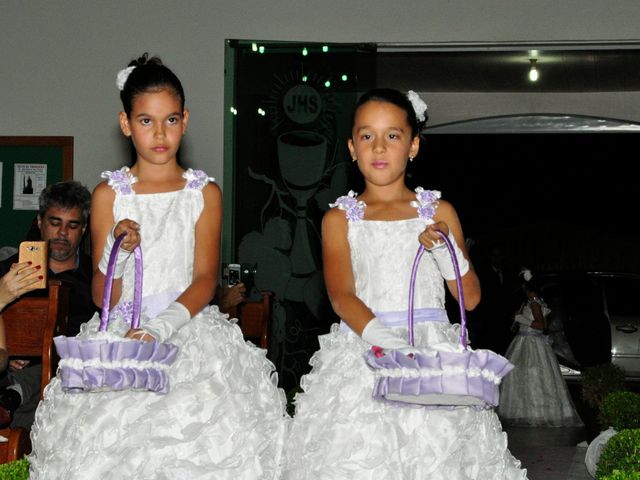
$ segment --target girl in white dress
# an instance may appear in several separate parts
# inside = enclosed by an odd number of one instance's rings
[[[57,377],[49,385],[37,412],[32,435],[31,478],[54,479],[268,479],[278,478],[285,427],[285,398],[264,351],[244,342],[240,329],[216,308],[207,306],[214,293],[218,268],[221,219],[221,191],[204,172],[181,168],[176,157],[189,117],[180,80],[156,57],[148,59],[146,54],[117,75],[124,111],[120,115],[121,130],[132,140],[137,156],[134,167],[102,174],[106,181],[97,186],[92,199],[91,226],[95,272],[93,285],[94,301],[101,303],[108,256],[116,236],[127,233],[118,254],[111,303],[110,332],[132,338],[173,343],[179,347],[177,361],[169,368],[170,390],[167,395],[129,390],[112,392],[66,393]],[[129,254],[139,243],[143,249],[144,273],[141,329],[131,329],[127,313],[131,308],[134,279],[134,263]],[[79,336],[90,337],[98,328],[97,317],[84,325]]]
[[[520,273],[521,286],[525,301],[515,317],[515,323],[518,327],[518,332],[506,352],[506,356],[515,367],[511,373],[501,383],[501,400],[498,411],[503,423],[511,425],[547,426],[551,427],[570,426],[582,426],[583,424],[575,409],[550,342],[546,334],[548,318],[551,311],[539,294],[539,290],[530,270],[525,269]]]
[[[362,356],[373,345],[393,349],[408,347],[406,321],[411,266],[419,244],[430,250],[423,258],[418,270],[415,298],[415,341],[417,346],[449,343],[459,346],[459,325],[450,325],[444,311],[445,285],[457,299],[453,262],[433,228],[440,228],[456,245],[456,255],[461,268],[467,310],[474,308],[480,300],[479,282],[468,260],[459,219],[452,205],[440,199],[440,192],[417,189],[415,194],[404,185],[406,164],[417,156],[420,146],[420,125],[425,119],[426,106],[415,93],[409,92],[410,98],[394,90],[378,89],[366,93],[359,101],[355,112],[349,149],[365,180],[365,191],[358,197],[352,192],[338,199],[323,220],[323,252],[325,281],[333,307],[343,321],[320,339],[320,349],[311,359],[312,371],[301,380],[302,393],[296,397],[296,414],[292,422],[286,450],[285,479],[365,479],[405,480],[416,479],[523,479],[527,474],[507,450],[507,439],[493,410],[469,407],[451,408],[403,407],[372,399],[374,376]]]

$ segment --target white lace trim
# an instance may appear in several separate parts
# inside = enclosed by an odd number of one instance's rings
[[[416,368],[380,368],[374,370],[374,377],[379,378],[385,377],[400,378],[404,377],[407,378],[432,377],[443,376],[449,376],[465,374],[470,378],[482,377],[486,380],[498,385],[501,381],[502,377],[498,377],[491,371],[487,369],[483,369],[471,368],[467,369],[460,367],[446,367],[442,369]]]
[[[109,362],[98,359],[83,360],[83,359],[74,358],[72,359],[64,359],[60,360],[59,365],[61,367],[67,367],[75,369],[80,369],[88,367],[111,369],[129,368],[138,370],[151,369],[156,369],[167,370],[169,366],[158,362],[134,360],[112,361]]]

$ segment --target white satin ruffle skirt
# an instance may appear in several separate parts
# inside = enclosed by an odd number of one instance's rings
[[[193,318],[169,340],[180,348],[177,360],[170,368],[170,391],[165,396],[149,392],[128,391],[93,393],[66,393],[62,391],[59,379],[55,377],[45,390],[44,399],[38,407],[32,434],[33,452],[30,458],[32,479],[187,479],[240,479],[249,480],[278,478],[286,425],[285,400],[283,392],[276,387],[277,379],[264,351],[244,342],[239,326],[232,323],[215,307],[209,307]],[[98,330],[91,320],[85,328]]]
[[[320,337],[320,350],[311,358],[312,371],[302,379],[303,392],[296,397],[296,414],[291,424],[285,452],[285,466],[283,478],[316,480],[363,479],[407,480],[418,479],[443,480],[477,479],[488,480],[526,478],[526,472],[507,449],[507,438],[493,410],[479,410],[468,407],[445,409],[391,405],[372,398],[374,375],[363,359],[363,354],[370,346],[354,333],[342,330],[336,324],[330,333]],[[449,341],[458,343],[459,326],[430,322],[416,325],[416,345],[427,345]]]

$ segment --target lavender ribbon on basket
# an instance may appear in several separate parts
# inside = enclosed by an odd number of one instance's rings
[[[89,392],[93,391],[133,389],[165,394],[169,392],[169,368],[175,361],[179,350],[177,346],[169,343],[149,342],[127,339],[111,339],[108,334],[97,338],[88,338],[60,336],[53,338],[60,358],[59,369],[63,389],[68,392]],[[108,326],[111,295],[117,254],[125,235],[123,234],[115,240],[107,267],[100,320],[99,332],[106,332]],[[134,295],[130,322],[131,328],[139,328],[142,302],[142,257],[141,246],[134,248],[135,268]]]
[[[456,280],[461,319],[460,342],[463,348],[460,352],[435,349],[419,349],[409,354],[394,350],[384,351],[378,347],[373,347],[365,353],[365,360],[374,373],[375,381],[372,394],[374,398],[404,406],[411,405],[419,405],[429,408],[453,408],[461,406],[485,409],[499,404],[499,385],[502,379],[514,367],[507,359],[489,350],[472,350],[468,348],[466,333],[466,312],[460,270],[452,242],[441,230],[435,230],[447,246],[452,259]],[[414,307],[415,285],[419,262],[426,249],[420,244],[413,264],[410,281],[408,315],[409,344],[414,347]]]
[[[448,237],[440,229],[435,229],[436,233],[443,239],[452,259],[456,275],[456,279],[458,294],[458,301],[460,312],[461,324],[460,343],[466,351],[468,345],[466,335],[466,314],[463,289],[459,266],[452,243]],[[424,246],[420,245],[413,263],[410,282],[408,313],[409,337],[409,344],[414,347],[414,300],[416,276],[419,263],[425,251]]]
[[[133,317],[131,321],[131,328],[135,329],[139,328],[141,311],[143,271],[141,248],[139,245],[133,251],[135,263],[134,298],[133,303]],[[107,330],[109,315],[112,288],[115,266],[117,255],[112,254],[109,259],[107,269],[103,294],[99,331],[103,332]],[[111,252],[117,252],[124,239],[127,234],[121,234],[115,241]]]

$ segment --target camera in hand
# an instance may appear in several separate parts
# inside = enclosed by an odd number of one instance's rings
[[[261,294],[255,287],[256,264],[243,264],[231,263],[223,265],[223,278],[226,280],[226,284],[230,287],[242,282],[246,289],[246,297],[250,299],[257,299],[261,298]]]
[[[241,282],[241,264],[228,264],[228,271],[227,280],[228,286],[233,286]]]

